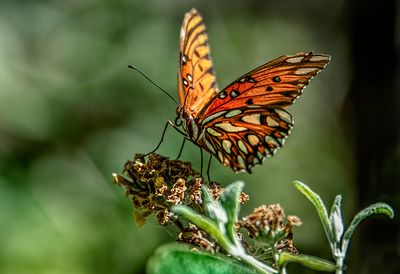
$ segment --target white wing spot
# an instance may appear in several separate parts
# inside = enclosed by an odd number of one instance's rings
[[[279,143],[273,138],[270,136],[266,136],[265,139],[265,141],[269,146],[274,148],[279,147]]]
[[[205,143],[208,149],[214,154],[215,154],[215,149],[214,148],[208,140],[205,140]]]
[[[312,56],[309,60],[312,62],[327,61],[331,60],[330,59],[330,57],[329,56],[319,55],[314,55],[316,56]]]
[[[278,114],[279,117],[286,122],[291,124],[292,123],[292,119],[291,115],[287,112],[283,110],[277,109],[275,109],[275,113]],[[268,124],[268,119],[267,122]]]
[[[301,56],[298,56],[300,57],[293,57],[286,59],[286,62],[291,63],[300,63],[303,59],[305,57]]]
[[[222,143],[222,145],[225,151],[229,154],[231,153],[232,142],[229,140],[223,140]]]
[[[261,124],[260,119],[261,115],[259,114],[251,114],[253,115],[248,115],[243,117],[242,120],[249,123],[253,124],[257,124],[257,125]]]
[[[222,134],[216,131],[212,128],[207,128],[207,132],[216,137],[220,137]]]
[[[227,118],[235,116],[240,114],[243,112],[240,110],[233,110],[229,112],[224,116]]]
[[[314,68],[310,67],[312,68],[301,68],[295,71],[294,73],[297,75],[305,75],[315,71],[319,70],[318,68]]]
[[[181,39],[184,39],[185,35],[185,31],[182,27],[181,29],[180,36]]]
[[[225,111],[222,111],[218,112],[212,115],[207,117],[207,118],[203,120],[202,125],[203,125],[210,121],[215,119],[216,118],[225,114],[227,112]]]
[[[241,166],[240,168],[244,168],[246,165],[244,160],[242,156],[238,155],[240,156],[237,156],[237,159],[239,163]]]
[[[225,123],[221,123],[215,124],[215,126],[220,128],[226,131],[227,132],[238,132],[245,131],[248,129],[244,127],[238,127],[234,126],[228,122],[223,122]]]
[[[267,116],[266,121],[268,126],[272,127],[276,127],[279,126],[279,123],[273,119],[269,116]]]
[[[259,151],[257,151],[257,155],[259,159],[263,159],[265,156]]]
[[[222,162],[223,163],[224,158],[222,152],[220,151],[218,151],[218,157],[221,163]]]
[[[248,152],[247,148],[244,143],[240,140],[238,142],[238,146],[240,150],[246,154],[248,154]]]
[[[251,134],[247,136],[248,141],[249,141],[252,146],[256,146],[258,145],[260,141],[258,137],[255,135]]]
[[[223,165],[226,166],[230,166],[230,162],[228,158],[226,157],[224,157]]]
[[[259,160],[257,157],[254,157],[253,161],[253,165],[256,165],[261,162]]]
[[[192,76],[189,74],[187,74],[187,77],[190,82],[194,81],[193,80]]]
[[[272,155],[269,149],[267,148],[265,149],[266,157],[271,157]]]
[[[187,59],[186,54],[185,56],[183,53],[182,58],[183,63],[186,63],[187,61]]]

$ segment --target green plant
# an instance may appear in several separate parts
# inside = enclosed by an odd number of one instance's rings
[[[113,173],[115,183],[125,187],[127,195],[132,199],[138,224],[142,225],[149,214],[154,213],[161,225],[175,224],[179,228],[178,241],[196,247],[195,251],[177,244],[165,246],[159,249],[148,265],[148,272],[156,274],[169,273],[244,273],[287,273],[287,264],[296,263],[315,270],[340,274],[344,272],[344,262],[351,237],[360,221],[373,214],[384,214],[393,219],[394,213],[389,205],[382,203],[376,203],[359,212],[345,232],[341,211],[341,195],[336,197],[329,214],[321,198],[306,185],[298,181],[294,182],[295,187],[309,199],[316,209],[319,216],[330,246],[335,264],[328,260],[305,254],[299,254],[293,243],[293,227],[301,225],[300,219],[295,216],[287,216],[279,205],[263,205],[253,210],[253,213],[239,220],[240,207],[247,202],[248,196],[242,192],[244,186],[244,182],[235,182],[224,188],[214,183],[207,186],[202,179],[197,177],[189,162],[168,159],[154,153],[146,159],[141,155],[137,155],[134,161],[128,161],[125,166],[125,172],[129,175],[130,180]],[[247,230],[247,235],[242,233]]]

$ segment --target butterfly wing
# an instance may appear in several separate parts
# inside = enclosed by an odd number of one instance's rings
[[[205,132],[203,137],[200,141],[200,145],[213,154],[226,166],[230,166],[235,171],[245,171],[251,173],[251,169],[257,164],[260,164],[265,157],[272,156],[278,148],[282,146],[286,137],[288,136],[293,125],[291,116],[287,111],[277,108],[242,108],[218,113],[220,116],[205,122],[204,127]]]
[[[326,66],[330,59],[330,56],[310,52],[306,53],[301,53],[283,56],[267,63],[244,75],[219,92],[199,114],[199,119],[201,120],[223,110],[245,107],[255,108],[258,107],[276,107],[285,108],[292,104],[301,94],[304,88],[314,76]]]
[[[206,29],[201,16],[194,8],[190,12],[186,13],[184,19],[181,30],[180,39],[179,70],[178,68],[178,94],[180,103],[180,107],[183,107],[185,112],[191,113],[194,117],[218,92],[218,88],[216,83],[216,79],[210,54],[210,49],[208,45],[208,37],[206,33]]]
[[[292,117],[285,109],[295,101],[301,94],[304,88],[315,75],[326,66],[330,59],[328,55],[314,54],[310,52],[283,56],[265,64],[241,77],[217,94],[199,114],[199,122],[204,131],[199,144],[208,151],[216,156],[220,162],[236,171],[244,171],[251,172],[252,167],[260,162],[267,156],[273,155],[277,148],[282,146],[292,127]]]

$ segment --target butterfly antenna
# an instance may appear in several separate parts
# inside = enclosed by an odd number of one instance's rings
[[[136,67],[132,65],[128,65],[128,68],[130,68],[137,71],[138,72],[144,77],[151,83],[163,92],[170,98],[178,105],[180,104],[166,91],[154,82],[145,74],[139,69]]]

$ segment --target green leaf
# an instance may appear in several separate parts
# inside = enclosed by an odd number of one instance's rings
[[[312,191],[308,186],[303,183],[299,181],[294,181],[293,183],[298,190],[309,199],[316,209],[325,232],[332,249],[334,248],[333,246],[335,242],[333,233],[326,207],[325,206],[322,200],[319,195]]]
[[[229,273],[254,274],[254,271],[242,265],[228,257],[220,255],[212,254],[194,249],[188,245],[172,243],[174,244],[169,244],[159,247],[150,259],[148,260],[147,265],[146,273],[151,274],[168,274],[172,273],[177,274],[208,274],[212,273],[219,274]]]
[[[332,272],[336,270],[336,265],[331,262],[327,260],[312,256],[303,254],[295,255],[291,253],[286,252],[282,252],[279,257],[278,263],[281,267],[282,266],[288,263],[293,262],[298,263],[304,266],[314,270],[328,272]]]
[[[227,214],[228,220],[226,227],[227,234],[231,241],[235,243],[235,245],[241,245],[237,239],[235,225],[238,219],[239,212],[240,206],[239,196],[244,187],[244,183],[240,181],[231,184],[226,187],[223,193],[220,198],[221,203]]]
[[[228,217],[226,212],[222,205],[221,205],[220,201],[214,199],[209,192],[206,186],[202,185],[202,195],[204,206],[206,210],[207,216],[213,220],[216,221],[219,227],[220,231],[224,234],[226,233],[226,229],[225,227],[228,221]]]
[[[378,202],[378,203],[373,204],[362,210],[358,213],[356,215],[353,219],[350,225],[343,236],[342,249],[343,254],[345,254],[347,250],[349,242],[354,232],[361,221],[370,216],[376,214],[384,214],[388,216],[391,220],[394,216],[394,212],[392,208],[388,205],[387,204]]]
[[[344,230],[344,221],[342,217],[341,208],[341,203],[342,199],[341,195],[337,195],[331,208],[330,215],[329,217],[331,225],[334,235],[336,243],[336,244],[340,244],[341,238],[343,234]]]

